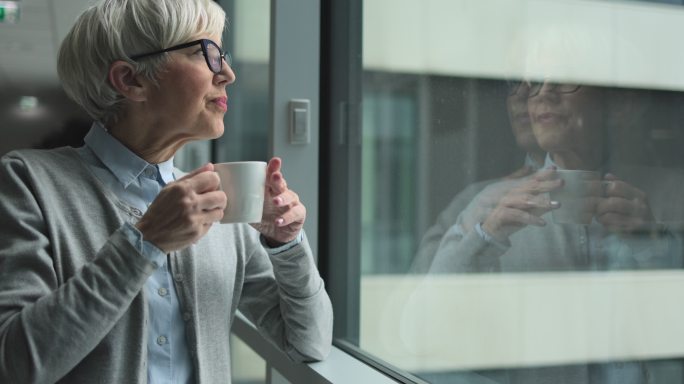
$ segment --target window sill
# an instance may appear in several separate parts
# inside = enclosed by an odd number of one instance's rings
[[[293,363],[288,357],[272,344],[262,337],[253,325],[238,312],[231,331],[244,342],[267,362],[267,367],[274,369],[288,381],[292,383],[308,383],[312,384],[335,383],[348,383],[397,384],[394,380],[384,375],[333,345],[330,355],[324,361],[306,364]]]

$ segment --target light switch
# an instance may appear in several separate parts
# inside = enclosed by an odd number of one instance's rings
[[[308,144],[310,141],[310,101],[307,99],[292,99],[289,104],[290,116],[290,144]]]

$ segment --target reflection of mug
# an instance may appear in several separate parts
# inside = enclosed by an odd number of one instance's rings
[[[227,203],[221,223],[256,223],[260,222],[262,218],[265,188],[266,170],[266,162],[235,162],[215,164],[214,168],[221,180],[221,189],[227,194]]]
[[[601,195],[601,184],[599,172],[579,170],[556,170],[558,177],[564,181],[563,186],[556,190],[549,192],[550,200],[560,202],[560,207],[552,211],[553,222],[563,224],[567,223],[578,224],[590,224],[595,212],[598,199]]]

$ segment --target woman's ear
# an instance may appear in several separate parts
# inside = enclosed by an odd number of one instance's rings
[[[124,97],[133,101],[143,101],[146,99],[145,90],[145,85],[141,82],[139,77],[135,72],[133,67],[130,63],[120,60],[118,60],[111,64],[108,74],[108,79],[111,86]]]

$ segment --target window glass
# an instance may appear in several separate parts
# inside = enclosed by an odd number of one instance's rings
[[[266,361],[262,358],[244,342],[233,334],[231,336],[231,351],[232,383],[237,384],[265,384],[267,368]]]
[[[225,116],[225,133],[216,143],[216,161],[248,161],[255,160],[266,161],[268,158],[269,94],[270,79],[269,75],[270,47],[270,2],[266,0],[223,0],[219,1],[226,11],[228,19],[227,27],[223,43],[232,55],[233,68],[236,74],[236,82],[228,87],[228,112]]]
[[[264,161],[268,159],[269,87],[270,2],[266,0],[221,0],[219,2],[226,12],[228,19],[226,32],[223,37],[223,48],[232,54],[232,67],[236,75],[236,81],[228,87],[228,112],[225,116],[225,128],[224,135],[212,143],[215,162],[258,160]],[[239,384],[250,384],[267,383],[267,369],[265,360],[235,335],[231,335],[231,354],[232,382]]]
[[[461,0],[370,0],[363,2],[363,53],[360,183],[360,204],[353,206],[360,218],[360,271],[358,340],[346,340],[393,366],[433,383],[671,383],[684,381],[681,293],[684,289],[682,224],[684,219],[684,119],[684,59],[678,47],[684,32],[684,10],[680,6],[631,1]]]

